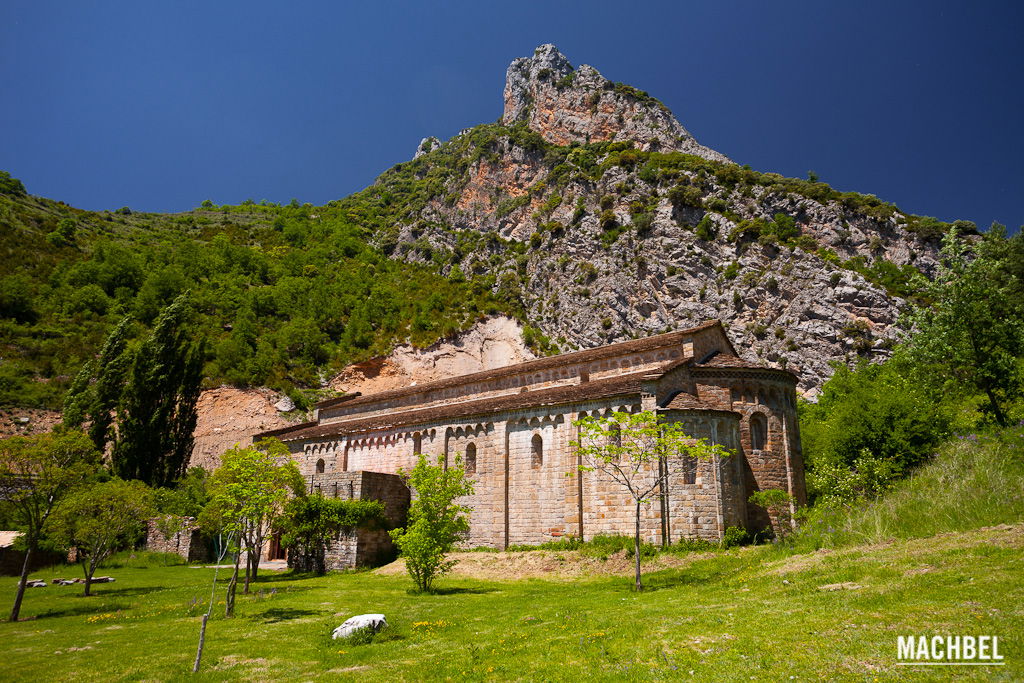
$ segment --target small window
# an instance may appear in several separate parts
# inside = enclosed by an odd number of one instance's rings
[[[417,455],[421,454],[422,450],[422,435],[419,433],[415,433],[413,437],[413,454]]]
[[[543,463],[543,439],[539,434],[535,434],[532,438],[531,449],[531,464],[532,468],[540,468]]]
[[[767,442],[767,422],[765,418],[762,414],[756,413],[751,416],[749,424],[750,433],[751,449],[754,451],[765,450]]]
[[[317,461],[316,466],[316,473],[320,474],[324,473],[325,469],[325,462],[322,458]]]
[[[332,484],[332,497],[334,498],[339,498],[339,494],[338,483],[336,482]]]
[[[469,443],[466,448],[465,459],[465,472],[468,474],[473,474],[476,472],[477,462],[477,449],[474,443]]]
[[[609,432],[609,444],[616,447],[622,447],[621,427],[616,424],[610,427]]]
[[[692,456],[684,455],[682,458],[682,465],[681,463],[683,484],[688,485],[696,484],[697,459]]]

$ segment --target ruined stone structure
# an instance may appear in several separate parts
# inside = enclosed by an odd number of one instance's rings
[[[315,464],[311,471],[303,467],[310,493],[348,500],[376,500],[384,503],[386,520],[392,528],[404,525],[410,500],[410,491],[398,475],[369,471],[338,471],[335,467],[328,471],[325,462],[323,468]],[[386,529],[357,529],[351,532],[343,532],[327,542],[325,556],[326,566],[330,569],[338,569],[377,565],[391,560],[397,553]],[[287,557],[289,566],[304,571],[314,571],[311,560],[288,552]]]
[[[180,529],[169,535],[163,532],[157,519],[148,520],[145,546],[148,551],[161,552],[177,554],[189,562],[204,562],[211,559],[210,549],[204,542],[201,532],[196,525],[194,518],[186,517],[181,520],[182,524]]]
[[[753,491],[771,488],[786,490],[800,503],[805,499],[804,476],[796,414],[796,376],[784,370],[765,368],[740,359],[720,322],[710,321],[694,328],[536,360],[365,396],[351,395],[318,403],[314,421],[256,435],[285,441],[310,484],[330,496],[355,497],[347,488],[353,472],[393,473],[414,466],[419,452],[443,456],[448,463],[460,454],[477,491],[466,502],[472,509],[469,545],[502,548],[512,544],[537,544],[567,535],[589,538],[602,533],[632,534],[634,510],[626,493],[614,482],[597,472],[578,473],[579,459],[571,444],[577,437],[574,421],[585,416],[603,416],[612,411],[657,411],[664,420],[682,422],[687,433],[725,446],[735,454],[718,461],[669,462],[673,475],[661,494],[648,508],[641,527],[644,539],[656,543],[687,538],[720,539],[730,525],[756,530],[769,526],[766,512],[746,502]]]

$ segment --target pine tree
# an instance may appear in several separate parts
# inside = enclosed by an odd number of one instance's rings
[[[146,338],[135,353],[126,385],[120,400],[117,435],[113,452],[113,465],[116,475],[126,479],[138,479],[154,487],[169,486],[184,474],[193,445],[193,434],[205,346],[203,342],[190,343],[186,329],[187,293],[180,296],[158,316],[151,335]]]

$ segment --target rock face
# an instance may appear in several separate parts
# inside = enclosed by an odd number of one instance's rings
[[[330,382],[331,388],[348,393],[360,392],[365,395],[405,387],[413,384],[502,367],[531,359],[535,356],[524,343],[522,326],[516,321],[503,316],[496,316],[483,321],[451,340],[442,341],[426,349],[416,349],[409,345],[400,346],[387,357],[374,359],[350,366]]]
[[[447,178],[441,189],[397,228],[394,258],[439,264],[446,275],[456,266],[466,275],[493,278],[493,290],[520,299],[530,325],[548,337],[559,352],[585,348],[693,325],[710,318],[722,319],[743,358],[798,371],[801,393],[812,397],[832,373],[832,362],[886,357],[898,334],[895,324],[906,302],[880,283],[894,273],[905,279],[909,268],[928,274],[935,268],[939,244],[935,236],[912,231],[909,217],[874,197],[836,191],[826,185],[750,171],[699,145],[658,101],[626,86],[609,82],[589,66],[574,67],[552,45],[543,45],[529,58],[516,59],[508,68],[503,123],[466,130],[413,162],[417,178],[442,169]],[[783,240],[749,227],[770,225],[782,213],[796,232]],[[366,375],[416,377],[424,367],[398,373],[386,362]],[[652,150],[683,152],[709,161],[668,154],[651,157]],[[588,144],[612,140],[633,143],[632,148]],[[519,134],[523,125],[544,139]],[[387,173],[377,183],[387,186]]]
[[[7,438],[13,436],[26,436],[38,434],[50,431],[61,422],[62,417],[60,412],[40,409],[26,408],[11,408],[0,412],[0,438]]]
[[[575,70],[568,60],[554,45],[548,44],[537,47],[533,57],[515,59],[508,68],[504,93],[504,113],[502,121],[507,127],[524,120],[529,128],[540,133],[546,141],[557,145],[624,140],[633,141],[644,150],[663,151],[680,151],[716,161],[728,161],[727,157],[698,143],[662,103],[642,91],[604,78],[595,68],[585,64]]]
[[[285,426],[299,419],[287,420],[275,406],[283,397],[268,389],[242,389],[226,386],[201,392],[197,405],[198,417],[194,435],[195,441],[190,466],[199,466],[211,470],[219,466],[221,454],[236,445],[245,446],[251,445],[253,433]]]

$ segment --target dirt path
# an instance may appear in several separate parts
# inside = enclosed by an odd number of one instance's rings
[[[501,580],[539,578],[550,580],[573,580],[590,577],[611,576],[631,576],[634,570],[634,561],[621,551],[609,555],[606,559],[582,554],[578,551],[552,551],[541,550],[516,552],[466,552],[454,553],[451,557],[457,561],[452,575],[489,580]],[[709,557],[709,553],[694,552],[680,555],[662,555],[643,561],[642,568],[644,573],[687,566],[698,559]],[[405,573],[404,562],[400,559],[374,571],[379,574],[390,575]]]

